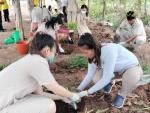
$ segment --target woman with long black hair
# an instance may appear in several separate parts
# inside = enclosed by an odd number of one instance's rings
[[[118,93],[113,102],[112,105],[118,108],[119,108],[123,107],[126,96],[130,93],[135,89],[136,89],[138,85],[143,74],[143,71],[136,56],[125,48],[118,44],[110,43],[101,43],[101,46],[97,46],[91,34],[87,33],[84,33],[80,38],[78,44],[79,47],[84,56],[88,59],[89,62],[88,67],[88,72],[86,76],[80,85],[79,84],[78,90],[82,91],[78,94],[82,97],[87,96],[96,92],[103,89],[105,93],[110,93],[113,85],[115,84],[112,80],[115,75],[114,74],[115,72],[120,73],[118,74],[122,76],[122,85],[121,89]],[[96,84],[89,89],[85,91],[83,91],[87,86],[92,80]]]
[[[62,24],[63,23],[61,18],[57,17],[52,17],[51,20],[47,21],[48,22],[43,22],[39,27],[37,31],[37,32],[40,31],[44,32],[52,36],[56,42],[60,53],[64,53],[64,50],[61,46],[59,37],[58,32],[58,31],[60,28],[60,27]]]

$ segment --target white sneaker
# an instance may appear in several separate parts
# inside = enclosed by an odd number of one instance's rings
[[[59,45],[59,49],[60,53],[64,53],[65,52],[63,48],[60,46]]]

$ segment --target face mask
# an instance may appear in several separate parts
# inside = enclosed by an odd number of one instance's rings
[[[82,15],[83,14],[86,14],[86,11],[85,10],[81,10]]]
[[[52,64],[53,63],[55,59],[55,55],[50,55],[52,56],[49,56],[47,60],[48,60],[48,64]]]

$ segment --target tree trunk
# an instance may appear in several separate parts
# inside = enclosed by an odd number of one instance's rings
[[[27,4],[30,17],[31,19],[31,14],[32,10],[34,7],[34,5],[33,0],[27,0]]]
[[[16,20],[16,29],[17,27],[20,31],[20,36],[23,41],[24,37],[24,33],[23,24],[21,12],[20,4],[20,0],[13,0],[13,4],[15,8]]]
[[[89,0],[86,0],[85,3],[89,8]]]
[[[106,0],[103,0],[103,11],[102,16],[102,20],[105,20],[106,8]]]
[[[147,16],[147,0],[145,0],[144,7],[144,11],[145,9],[144,15]]]
[[[136,3],[136,12],[138,17],[141,17],[141,0],[137,0]]]

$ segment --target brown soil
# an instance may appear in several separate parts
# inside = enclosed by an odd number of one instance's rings
[[[97,113],[150,113],[150,85],[147,85],[139,87],[130,95],[127,98],[125,105],[122,109],[117,109],[112,107],[111,104],[114,98],[121,86],[120,82],[116,84],[116,85],[111,93],[112,94],[107,95],[105,94],[101,91],[90,96],[86,99],[86,103],[85,110],[81,113],[96,113],[97,110],[100,110]],[[79,54],[79,50],[77,46],[78,37],[77,33],[75,33],[73,39],[75,44],[70,45],[66,44],[63,45],[68,54],[66,55],[59,55],[56,61],[53,65],[50,66],[50,68],[55,77],[58,82],[64,86],[70,88],[68,89],[73,89],[77,87],[83,79],[86,73],[86,69],[77,69],[79,68],[73,69],[69,68],[65,65],[70,57],[70,56],[75,54]],[[21,57],[16,51],[15,43],[11,45],[9,45],[0,47],[0,65],[7,64],[9,64],[13,62]],[[101,37],[106,35],[102,35],[104,34],[108,34],[108,33],[113,36],[114,34],[112,29],[108,27],[98,25],[95,23],[89,23],[90,29],[91,29],[96,40],[100,41]],[[146,63],[150,64],[150,44],[148,43],[144,45],[140,49],[136,50],[136,54],[140,60],[142,65],[146,64]],[[8,36],[10,31],[5,33],[0,33],[1,38],[0,41],[1,42]],[[25,22],[26,24],[25,29],[26,35],[26,37],[29,31],[29,22]],[[5,23],[5,29],[10,28]],[[92,110],[92,112],[85,112],[86,110],[88,111]]]

